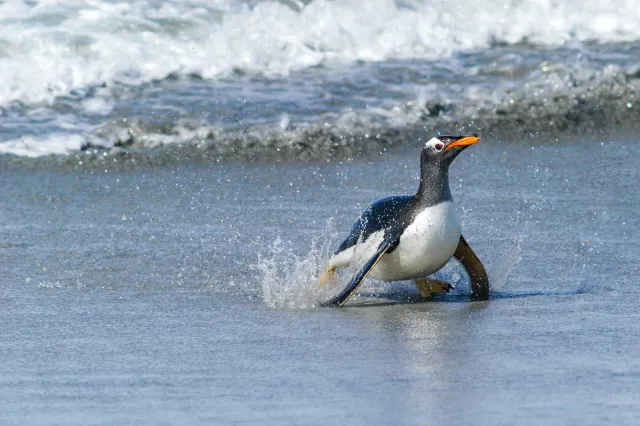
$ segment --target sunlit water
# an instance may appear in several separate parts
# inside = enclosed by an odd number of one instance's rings
[[[457,290],[430,303],[419,303],[412,285],[368,282],[346,309],[313,308],[331,290],[315,286],[319,269],[364,207],[381,196],[412,192],[417,188],[418,154],[390,155],[342,164],[187,165],[118,173],[0,171],[0,380],[0,423],[123,424],[265,422],[283,424],[442,424],[637,423],[638,415],[640,332],[637,230],[640,225],[637,163],[640,159],[637,141],[555,143],[539,140],[498,142],[485,140],[459,156],[451,170],[452,191],[463,221],[463,233],[487,266],[493,285],[491,302],[470,303],[464,272],[452,262],[440,276],[454,282]],[[393,304],[361,306],[379,299]]]

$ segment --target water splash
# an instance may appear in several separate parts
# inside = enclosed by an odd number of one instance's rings
[[[496,265],[492,264],[488,272],[490,279],[490,287],[491,291],[498,290],[503,286],[515,267],[520,264],[523,259],[522,248],[526,233],[526,229],[529,223],[527,219],[521,221],[521,216],[523,208],[522,205],[517,211],[515,223],[515,230],[511,239],[511,245],[504,249],[496,258],[500,260]]]
[[[600,256],[603,244],[600,240],[584,239],[577,243],[573,265],[569,270],[572,278],[577,280],[578,288],[581,292],[588,293],[592,293],[600,290],[610,292],[616,290],[615,286],[611,285],[610,280],[603,279],[598,272],[598,265],[595,260]]]
[[[313,239],[309,251],[305,254],[294,253],[294,245],[286,243],[279,237],[273,242],[269,253],[260,255],[256,267],[261,275],[261,282],[263,299],[266,305],[272,308],[283,309],[309,309],[317,306],[322,302],[331,298],[342,284],[341,274],[336,274],[335,279],[323,285],[319,285],[319,279],[337,245],[339,235],[331,219],[321,235]]]

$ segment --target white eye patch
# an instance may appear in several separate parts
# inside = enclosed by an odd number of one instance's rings
[[[433,149],[437,151],[441,151],[444,147],[444,143],[437,138],[435,137],[426,142],[425,147],[425,148],[429,148]]]

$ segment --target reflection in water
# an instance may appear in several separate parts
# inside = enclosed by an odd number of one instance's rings
[[[389,413],[393,413],[394,421],[406,424],[413,423],[434,408],[451,405],[457,398],[457,380],[453,387],[451,377],[460,368],[464,371],[481,371],[482,367],[476,359],[469,355],[473,348],[473,342],[483,338],[482,318],[491,301],[466,303],[440,303],[402,304],[386,306],[369,306],[365,309],[344,308],[345,315],[360,317],[362,326],[362,333],[371,337],[368,356],[363,358],[366,363],[361,366],[362,374],[379,376],[385,383],[382,389],[394,389],[381,399],[382,403],[388,406]],[[393,369],[380,366],[380,362],[392,362],[396,364]]]

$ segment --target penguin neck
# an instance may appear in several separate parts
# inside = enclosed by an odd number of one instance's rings
[[[448,165],[429,164],[429,162],[421,161],[421,174],[420,185],[416,197],[420,205],[426,207],[448,201],[452,201],[452,198],[449,184]]]

